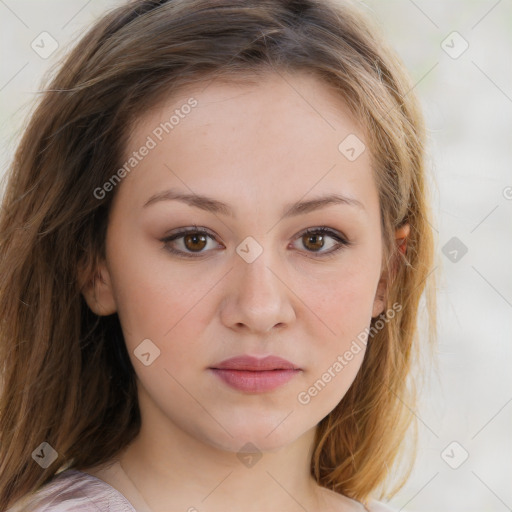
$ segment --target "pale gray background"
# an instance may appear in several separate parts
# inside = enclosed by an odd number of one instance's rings
[[[362,4],[374,15],[410,71],[425,111],[430,139],[430,169],[435,181],[435,228],[439,235],[438,266],[443,276],[439,289],[439,364],[423,394],[419,408],[413,412],[419,417],[420,446],[415,470],[407,485],[390,503],[398,510],[449,512],[483,512],[512,510],[511,468],[512,382],[511,360],[512,304],[512,187],[511,155],[512,112],[512,4],[510,0],[447,1],[407,0],[367,0]],[[0,0],[1,65],[0,70],[0,159],[3,171],[12,154],[27,112],[35,97],[42,75],[61,55],[68,43],[76,40],[95,19],[119,1],[21,0]],[[59,44],[58,50],[44,60],[32,50],[31,43],[42,31],[48,31]],[[451,441],[457,441],[470,455],[458,469],[452,469],[440,456]],[[445,52],[440,44],[455,30],[470,44],[468,50],[454,60]],[[457,237],[469,250],[454,263],[441,250],[452,237]],[[461,41],[450,36],[447,40],[455,52],[460,49]],[[447,450],[455,464],[461,453]]]

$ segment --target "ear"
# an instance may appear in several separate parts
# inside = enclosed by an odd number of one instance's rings
[[[110,274],[104,260],[96,265],[96,270],[87,274],[85,270],[81,270],[79,279],[81,284],[81,291],[90,309],[99,316],[106,316],[115,313],[117,309],[114,297]]]
[[[373,306],[372,314],[372,318],[379,316],[384,310],[386,306],[386,300],[389,282],[389,276],[386,268],[382,273],[378,284]],[[407,238],[410,232],[410,224],[405,224],[395,231],[395,240],[398,250],[403,254],[405,254],[407,243]],[[396,268],[396,261],[392,264],[392,268]]]

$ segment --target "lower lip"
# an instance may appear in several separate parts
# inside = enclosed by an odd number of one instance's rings
[[[222,369],[212,369],[213,372],[229,386],[238,390],[250,392],[264,392],[273,390],[291,380],[300,370],[285,369],[281,370],[257,371],[249,371]]]

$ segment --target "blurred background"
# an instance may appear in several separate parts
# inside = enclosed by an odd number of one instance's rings
[[[413,411],[419,421],[419,447],[415,469],[407,485],[388,502],[397,510],[424,512],[500,512],[512,509],[512,253],[512,4],[509,0],[366,0],[359,5],[374,17],[410,72],[425,113],[429,137],[429,169],[433,189],[434,225],[438,238],[439,305],[437,367],[433,369],[422,393],[419,407]],[[43,76],[96,19],[109,9],[119,4],[119,0],[0,0],[0,174],[5,171],[35,99]]]

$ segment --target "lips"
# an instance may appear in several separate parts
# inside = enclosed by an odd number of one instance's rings
[[[300,368],[289,361],[276,356],[269,356],[262,358],[257,358],[246,355],[231,358],[224,361],[211,367],[213,369],[222,369],[254,371],[288,370],[300,370]]]
[[[276,356],[268,356],[264,358],[257,358],[250,356],[239,356],[223,361],[208,369],[223,381],[223,383],[236,390],[251,393],[261,393],[271,391],[279,387],[292,379],[295,375],[299,374],[302,370],[291,362]]]

